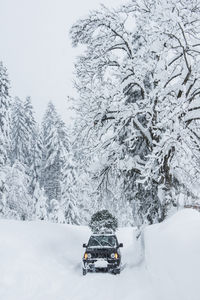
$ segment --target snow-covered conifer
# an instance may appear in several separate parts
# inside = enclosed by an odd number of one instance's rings
[[[10,86],[6,68],[4,67],[2,62],[0,62],[0,166],[4,165],[7,161],[8,157],[8,153],[10,141],[10,135],[9,137],[10,131],[10,110],[11,102],[9,92],[9,86]]]
[[[32,141],[32,151],[31,149],[32,155],[32,161],[30,169],[31,182],[30,183],[30,193],[33,195],[37,185],[40,185],[41,187],[42,178],[41,180],[42,174],[42,163],[43,147],[41,135],[40,131],[38,127],[36,127],[35,130],[33,137],[34,137]]]
[[[12,117],[11,138],[12,142],[11,147],[11,157],[12,163],[14,163],[16,159],[17,160],[23,164],[26,165],[27,159],[29,155],[29,140],[30,138],[28,128],[26,122],[26,117],[25,112],[24,105],[23,101],[16,97],[12,107]]]
[[[7,186],[6,201],[7,206],[10,210],[11,211],[16,214],[17,217],[22,220],[27,220],[31,219],[33,211],[33,200],[30,196],[29,191],[28,193],[29,184],[29,180],[30,180],[25,172],[25,167],[20,162],[16,160],[12,167],[10,167],[9,171],[7,174],[6,182]]]
[[[62,208],[60,206],[60,202],[58,200],[52,199],[50,202],[50,209],[49,220],[56,223],[65,223],[65,219]]]
[[[33,108],[30,97],[27,97],[25,100],[24,105],[25,123],[26,130],[28,133],[27,149],[28,151],[26,159],[26,165],[30,167],[33,163],[33,159],[34,153],[33,148],[34,150],[37,140],[37,134],[38,134],[37,130],[36,121],[35,121]]]
[[[53,104],[50,102],[48,105],[43,121],[43,174],[42,183],[44,187],[49,200],[56,199],[60,202],[61,196],[61,187],[60,183],[61,179],[61,170],[63,163],[63,159],[66,154],[67,149],[68,151],[66,128],[65,130],[65,125],[59,117]]]
[[[118,222],[117,220],[109,211],[104,209],[105,210],[98,211],[94,214],[92,216],[90,221],[89,226],[93,233],[97,234],[100,233],[112,233],[116,231],[118,227]]]
[[[46,220],[48,219],[47,212],[47,196],[45,194],[44,188],[40,188],[38,181],[35,186],[35,188],[33,196],[35,204],[35,216],[36,220]]]
[[[62,191],[62,208],[64,212],[65,218],[67,224],[80,224],[80,205],[79,200],[81,196],[78,184],[77,175],[77,170],[73,157],[72,152],[68,154],[62,170],[62,185],[61,183]]]
[[[10,119],[11,101],[9,93],[9,86],[10,86],[9,82],[6,68],[4,67],[2,62],[0,62],[0,193],[1,211],[1,215],[5,215],[6,205],[5,194],[7,191],[6,180],[6,176],[8,169],[9,162],[10,140]]]

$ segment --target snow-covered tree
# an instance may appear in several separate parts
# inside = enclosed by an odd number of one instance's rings
[[[60,184],[61,178],[61,168],[63,164],[63,160],[66,155],[68,148],[67,142],[68,138],[66,129],[65,125],[58,115],[54,106],[51,102],[48,105],[47,110],[44,117],[43,124],[43,174],[42,183],[44,187],[49,200],[56,199],[60,202],[61,196],[61,188]]]
[[[24,103],[25,122],[25,126],[28,133],[27,147],[26,164],[28,167],[28,173],[31,179],[30,186],[30,192],[33,196],[34,191],[38,182],[39,184],[41,179],[42,157],[42,144],[41,135],[39,127],[36,122],[34,115],[34,112],[30,97],[27,97]]]
[[[7,204],[6,196],[8,192],[7,177],[10,170],[10,167],[5,165],[0,168],[0,216],[2,217],[6,217],[4,216],[8,215],[8,209],[6,204]]]
[[[62,169],[62,185],[61,183],[62,190],[62,208],[64,213],[65,219],[67,224],[80,224],[80,209],[81,205],[80,201],[81,197],[80,191],[77,178],[78,174],[77,173],[77,168],[73,157],[72,152],[68,154],[66,160]]]
[[[8,209],[16,215],[16,217],[22,220],[27,220],[31,219],[33,211],[33,204],[34,206],[33,200],[30,196],[29,191],[28,193],[29,183],[29,179],[25,172],[25,168],[20,162],[16,160],[12,167],[10,167],[8,173],[7,171],[6,183],[7,187],[6,200],[6,205]]]
[[[2,62],[0,62],[0,164],[2,165],[6,163],[8,156],[8,151],[10,139],[9,135],[10,125],[10,109],[11,103],[10,99],[9,90],[10,85],[6,68],[4,67]]]
[[[33,108],[31,102],[31,98],[28,96],[24,102],[17,97],[16,96],[12,109],[12,126],[11,130],[12,136],[12,151],[11,155],[13,163],[16,159],[26,165],[29,169],[33,163],[34,157],[34,150],[37,140],[37,134],[38,136],[36,121],[35,121]]]
[[[32,145],[32,161],[30,169],[31,182],[30,183],[30,190],[31,194],[34,194],[35,189],[37,189],[36,185],[37,186],[40,185],[41,187],[42,179],[42,162],[43,156],[42,158],[43,152],[43,147],[41,135],[40,130],[37,126],[35,129],[35,131],[33,136]]]
[[[10,86],[6,68],[4,67],[2,62],[0,62],[0,166],[4,165],[7,161],[8,157],[8,153],[10,141],[10,136],[9,138],[10,130],[10,110],[11,102],[9,92],[9,86]]]
[[[46,220],[48,219],[47,208],[47,196],[45,194],[44,188],[40,188],[38,181],[35,186],[34,194],[33,195],[35,206],[35,216],[36,220]]]
[[[63,211],[60,205],[60,202],[58,200],[52,199],[50,202],[50,209],[49,220],[56,223],[65,223],[65,219]]]
[[[4,67],[2,62],[0,62],[0,200],[2,204],[2,209],[3,209],[5,202],[6,184],[6,180],[7,166],[9,163],[10,137],[10,117],[11,101],[9,93],[9,86],[10,86],[9,82],[6,68]]]
[[[12,117],[11,136],[12,140],[11,145],[11,160],[13,165],[16,160],[20,162],[24,165],[26,174],[30,180],[29,185],[29,191],[31,196],[33,196],[34,190],[37,182],[40,182],[41,176],[42,154],[42,147],[39,130],[34,117],[34,111],[31,102],[31,98],[28,96],[24,102],[17,98],[16,98],[12,108]]]
[[[107,210],[101,210],[92,215],[89,225],[89,226],[93,233],[97,234],[98,233],[112,233],[116,231],[118,227],[118,222],[116,218]]]
[[[140,1],[133,0],[118,9],[108,9],[102,5],[101,10],[93,11],[85,18],[75,23],[71,30],[71,34],[73,45],[83,44],[87,47],[84,55],[80,56],[76,64],[76,85],[79,96],[76,102],[76,108],[81,129],[80,133],[83,144],[88,149],[87,156],[91,161],[98,155],[100,163],[99,168],[92,177],[98,181],[98,189],[104,197],[105,190],[114,194],[121,192],[119,199],[125,198],[132,206],[135,217],[139,218],[142,223],[147,221],[151,223],[162,220],[166,217],[168,206],[173,203],[172,194],[174,189],[184,188],[193,190],[194,182],[190,183],[195,172],[197,182],[199,178],[198,167],[192,168],[199,163],[199,124],[198,120],[200,116],[198,103],[200,83],[199,60],[199,13],[200,9],[196,1],[170,1],[164,2],[160,0]],[[188,163],[185,163],[185,156],[189,156]]]
[[[148,70],[143,68],[143,72],[140,77],[133,80],[133,84],[130,85],[130,79],[134,72],[133,67],[134,65],[133,52],[138,51],[140,36],[134,36],[136,49],[132,50],[132,44],[129,38],[130,33],[127,32],[125,27],[126,17],[123,12],[114,12],[102,7],[101,11],[96,11],[90,15],[87,19],[77,22],[72,29],[72,37],[75,46],[78,42],[88,45],[86,55],[80,58],[76,66],[77,72],[77,87],[80,94],[80,103],[77,108],[82,126],[83,138],[87,137],[88,148],[93,148],[94,155],[99,157],[99,169],[92,177],[97,179],[97,189],[101,194],[100,198],[109,199],[114,199],[116,188],[120,190],[119,184],[123,185],[121,188],[121,197],[125,196],[128,201],[132,201],[134,197],[129,197],[135,187],[137,179],[140,173],[140,164],[145,155],[149,152],[152,139],[150,134],[146,128],[144,128],[146,111],[142,111],[142,107],[149,108],[145,106],[148,104],[142,95],[149,90],[149,86],[147,78]],[[116,179],[124,177],[124,181],[120,180],[118,185]],[[138,75],[141,70],[138,66]]]
[[[38,134],[39,134],[38,129],[34,116],[34,112],[30,97],[27,97],[24,102],[24,108],[25,126],[27,133],[28,131],[27,149],[28,153],[27,154],[26,161],[26,165],[30,167],[33,163],[34,159],[34,154],[37,143],[38,139],[39,141]]]
[[[12,140],[11,149],[11,159],[12,163],[14,163],[16,159],[17,160],[23,164],[26,165],[27,159],[28,156],[29,158],[29,133],[28,128],[26,122],[26,117],[25,112],[24,105],[23,101],[16,97],[12,107],[12,117],[11,138],[11,142]]]

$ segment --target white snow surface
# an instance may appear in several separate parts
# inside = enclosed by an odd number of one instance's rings
[[[151,276],[152,283],[157,291],[160,299],[165,300],[200,300],[200,233],[200,213],[192,209],[185,209],[180,211],[161,224],[156,224],[145,229],[144,239],[145,241],[145,265]]]
[[[145,254],[143,255],[141,243],[136,240],[136,233],[134,228],[124,228],[119,230],[117,234],[119,241],[125,243],[122,249],[123,263],[123,269],[120,275],[115,275],[104,273],[92,273],[82,276],[81,267],[81,261],[84,251],[81,245],[89,239],[90,231],[85,227],[53,224],[45,222],[25,222],[5,220],[0,220],[0,300],[89,300],[93,299],[98,300],[102,299],[107,300],[117,299],[130,300],[174,300],[199,300],[200,290],[198,282],[200,277],[200,214],[192,210],[185,210],[176,214],[164,223],[147,227],[144,232],[145,248]]]

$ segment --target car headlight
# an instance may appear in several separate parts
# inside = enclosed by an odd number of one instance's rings
[[[84,255],[84,259],[91,259],[92,255],[91,257],[91,254],[86,252]]]
[[[118,254],[116,253],[112,253],[111,256],[112,259],[117,259],[118,258]]]

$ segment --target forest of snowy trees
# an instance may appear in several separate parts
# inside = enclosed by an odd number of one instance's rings
[[[5,218],[14,218],[24,220],[49,220],[55,222],[75,224],[85,224],[90,218],[91,214],[101,209],[106,209],[119,219],[119,225],[128,225],[160,222],[165,219],[170,209],[179,205],[180,196],[191,202],[195,202],[199,193],[200,171],[200,8],[197,0],[174,0],[166,1],[156,0],[142,1],[132,0],[119,8],[109,9],[103,6],[98,10],[90,12],[87,17],[77,21],[72,27],[70,33],[73,46],[85,45],[83,54],[77,58],[75,66],[75,88],[78,93],[77,99],[71,99],[76,118],[69,129],[59,116],[53,103],[49,102],[41,125],[36,122],[30,96],[24,100],[10,97],[9,91],[10,83],[5,66],[0,62],[0,217]]]
[[[0,121],[1,139],[0,162],[1,166],[0,187],[0,216],[6,218],[14,218],[24,220],[30,220],[34,219],[45,220],[51,220],[55,222],[80,223],[79,203],[75,193],[76,182],[77,178],[72,147],[70,143],[68,129],[57,113],[54,105],[50,102],[46,110],[41,126],[38,125],[35,119],[30,97],[26,97],[25,102],[18,98],[12,99],[9,94],[9,89],[10,85],[6,69],[1,62],[0,67]]]

